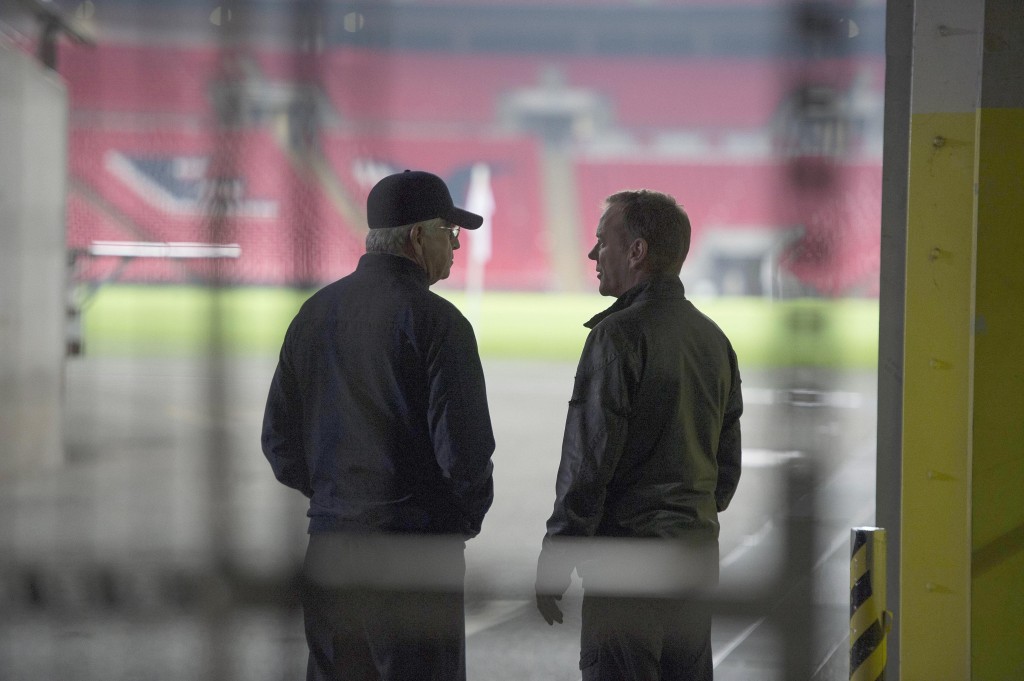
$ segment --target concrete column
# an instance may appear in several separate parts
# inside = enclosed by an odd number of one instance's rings
[[[67,91],[57,75],[26,54],[0,46],[0,475],[19,470],[51,466],[63,460],[63,394],[66,288],[65,206],[67,155]]]

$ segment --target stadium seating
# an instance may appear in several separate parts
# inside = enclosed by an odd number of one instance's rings
[[[744,135],[768,141],[791,92],[806,80],[827,84],[843,95],[861,91],[880,99],[884,66],[880,58],[811,62],[606,55],[464,54],[440,51],[383,51],[348,45],[313,54],[261,46],[229,66],[272,100],[294,85],[321,96],[331,109],[311,157],[292,158],[274,133],[278,118],[254,116],[243,129],[218,134],[214,113],[214,86],[224,69],[219,51],[210,45],[135,45],[106,42],[93,49],[63,45],[60,70],[68,83],[73,111],[70,157],[69,243],[74,247],[122,232],[137,240],[239,243],[243,254],[236,262],[185,262],[172,266],[133,264],[122,273],[127,279],[169,281],[216,277],[237,283],[310,284],[328,281],[350,270],[362,249],[362,208],[369,186],[385,172],[409,167],[428,168],[446,177],[458,201],[465,201],[471,167],[486,163],[495,204],[493,242],[486,277],[487,287],[541,289],[556,286],[546,211],[550,209],[542,138],[508,113],[510,98],[532,92],[582,92],[604,115],[592,128],[574,132],[573,147],[560,150],[571,162],[582,251],[589,247],[605,195],[624,188],[653,187],[673,193],[688,207],[694,223],[694,247],[699,249],[704,231],[733,229],[802,230],[803,237],[781,264],[816,290],[828,294],[870,289],[878,260],[879,171],[877,159],[835,164],[838,190],[812,209],[805,193],[786,185],[793,169],[772,158],[763,147],[731,157],[721,152],[729,136]],[[224,220],[211,220],[209,193],[221,162],[235,182],[220,186],[232,195],[233,209]],[[475,234],[466,234],[448,285],[462,286]]]
[[[218,134],[178,130],[151,132],[78,128],[73,131],[70,148],[71,172],[75,182],[95,193],[121,221],[132,226],[142,240],[165,242],[239,243],[243,254],[238,260],[218,264],[218,276],[226,282],[285,284],[331,280],[350,267],[360,248],[358,236],[347,226],[310,178],[300,176],[268,132],[254,129]],[[210,192],[214,186],[210,179],[219,176],[235,179],[226,185],[233,196],[232,207],[223,220],[216,219]],[[210,276],[210,263],[186,262],[187,270],[200,277]],[[217,173],[218,164],[224,164],[225,173]]]
[[[614,107],[615,121],[626,128],[638,130],[692,128],[715,131],[755,129],[769,124],[786,92],[802,81],[827,82],[840,91],[847,89],[861,69],[866,69],[879,88],[885,67],[879,62],[829,60],[812,64],[799,61],[768,61],[761,59],[716,59],[632,57],[575,59],[565,61],[566,78],[573,86],[589,88],[607,97]]]
[[[208,87],[219,71],[220,54],[215,46],[128,44],[106,42],[95,48],[69,43],[61,43],[59,63],[61,74],[68,86],[72,110],[121,114],[151,114],[166,118],[187,115],[212,119],[213,109]]]
[[[433,52],[406,52],[394,53],[352,48],[329,51],[319,60],[303,63],[288,55],[262,52],[255,56],[267,77],[286,79],[296,73],[319,83],[344,121],[379,125],[386,120],[388,125],[412,123],[421,126],[442,126],[474,124],[491,128],[496,127],[502,95],[511,90],[536,84],[538,61],[536,57],[479,55],[468,58],[462,55]]]
[[[802,184],[795,165],[777,161],[728,164],[685,164],[637,160],[629,162],[581,161],[576,168],[584,243],[592,244],[605,197],[623,189],[649,188],[669,193],[686,208],[693,228],[691,252],[700,248],[703,237],[710,232],[756,228],[779,231],[796,229],[802,236],[782,257],[782,266],[822,293],[837,295],[853,290],[877,292],[881,198],[881,168],[875,164],[828,164],[815,170],[821,178],[827,173],[831,182],[815,186]]]
[[[486,164],[489,171],[489,188],[493,197],[494,209],[491,225],[492,243],[486,278],[488,286],[500,288],[546,288],[550,283],[548,249],[544,227],[539,155],[535,139],[520,136],[502,137],[382,136],[350,135],[331,133],[322,138],[323,149],[334,170],[355,204],[362,206],[371,187],[382,175],[408,168],[429,168],[445,178],[457,203],[473,208],[469,192],[472,169],[476,163]],[[481,239],[478,233],[464,232],[460,239],[462,249],[457,256],[448,285],[459,286],[463,284],[470,255],[475,252],[474,239]]]
[[[692,128],[715,130],[751,129],[769,124],[785,93],[803,81],[825,82],[840,92],[847,90],[858,76],[867,75],[871,87],[880,91],[885,66],[881,59],[804,61],[792,60],[670,58],[615,56],[474,55],[471,59],[456,53],[424,52],[386,52],[346,47],[318,57],[265,51],[254,55],[265,78],[281,82],[298,80],[320,84],[344,120],[355,123],[418,124],[424,126],[479,125],[499,128],[502,102],[513,93],[531,89],[584,90],[609,103],[613,123],[638,130]]]

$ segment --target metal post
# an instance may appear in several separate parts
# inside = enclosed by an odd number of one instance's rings
[[[886,533],[884,529],[871,527],[860,527],[851,529],[850,620],[850,681],[880,681],[885,679],[886,655],[886,636],[890,628],[891,614],[886,609]]]
[[[784,679],[791,680],[811,679],[814,675],[813,657],[821,650],[819,612],[814,603],[815,558],[819,511],[817,500],[819,463],[813,458],[807,456],[790,461],[785,468],[786,519],[785,526],[785,563],[776,588],[784,589],[785,594],[778,605],[777,631],[781,634],[783,655],[782,666]],[[807,422],[809,418],[794,423]]]
[[[902,459],[904,336],[906,277],[907,208],[912,54],[913,50],[914,0],[890,0],[886,5],[886,43],[884,137],[882,181],[879,318],[877,377],[876,516],[874,522],[886,528],[888,540],[887,599],[896,617],[900,616],[901,507],[903,490]],[[887,637],[887,678],[891,681],[899,681],[900,638],[898,628]]]

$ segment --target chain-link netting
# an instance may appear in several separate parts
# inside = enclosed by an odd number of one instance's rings
[[[461,232],[451,276],[436,287],[443,295],[543,293],[500,309],[534,325],[514,330],[469,314],[480,337],[497,443],[495,507],[467,554],[466,606],[470,675],[480,678],[578,679],[578,630],[555,634],[533,626],[532,582],[581,335],[567,354],[554,349],[561,325],[575,328],[610,301],[590,301],[534,322],[540,300],[597,290],[589,253],[606,196],[623,189],[650,188],[672,194],[690,214],[694,240],[681,276],[689,295],[723,314],[716,318],[736,342],[744,372],[746,475],[722,534],[723,591],[714,642],[719,679],[846,678],[835,662],[846,632],[846,555],[828,540],[872,519],[874,398],[871,359],[850,370],[847,347],[834,344],[853,328],[829,303],[878,297],[885,2],[489,0],[256,0],[222,3],[193,0],[15,0],[0,9],[1,49],[47,65],[44,75],[66,91],[66,164],[53,164],[68,179],[63,197],[69,355],[59,369],[63,438],[59,465],[0,474],[0,679],[301,679],[306,655],[294,584],[304,545],[304,500],[277,485],[258,448],[262,410],[284,328],[307,292],[350,273],[364,250],[366,194],[381,177],[410,167],[443,176],[456,203],[486,217],[482,230]],[[18,401],[33,392],[38,371],[25,361],[18,371]],[[816,514],[821,496],[834,500],[832,513]],[[522,350],[536,336],[538,357]]]

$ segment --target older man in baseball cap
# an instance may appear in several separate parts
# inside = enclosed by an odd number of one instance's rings
[[[287,331],[267,400],[261,446],[278,480],[309,498],[309,541],[304,569],[302,596],[309,656],[306,679],[466,679],[463,597],[465,541],[477,535],[493,497],[491,457],[494,447],[482,369],[472,326],[454,306],[428,289],[449,274],[460,228],[477,229],[483,218],[455,206],[445,182],[432,173],[409,170],[383,178],[368,194],[366,251],[353,273],[321,289],[303,305]]]

